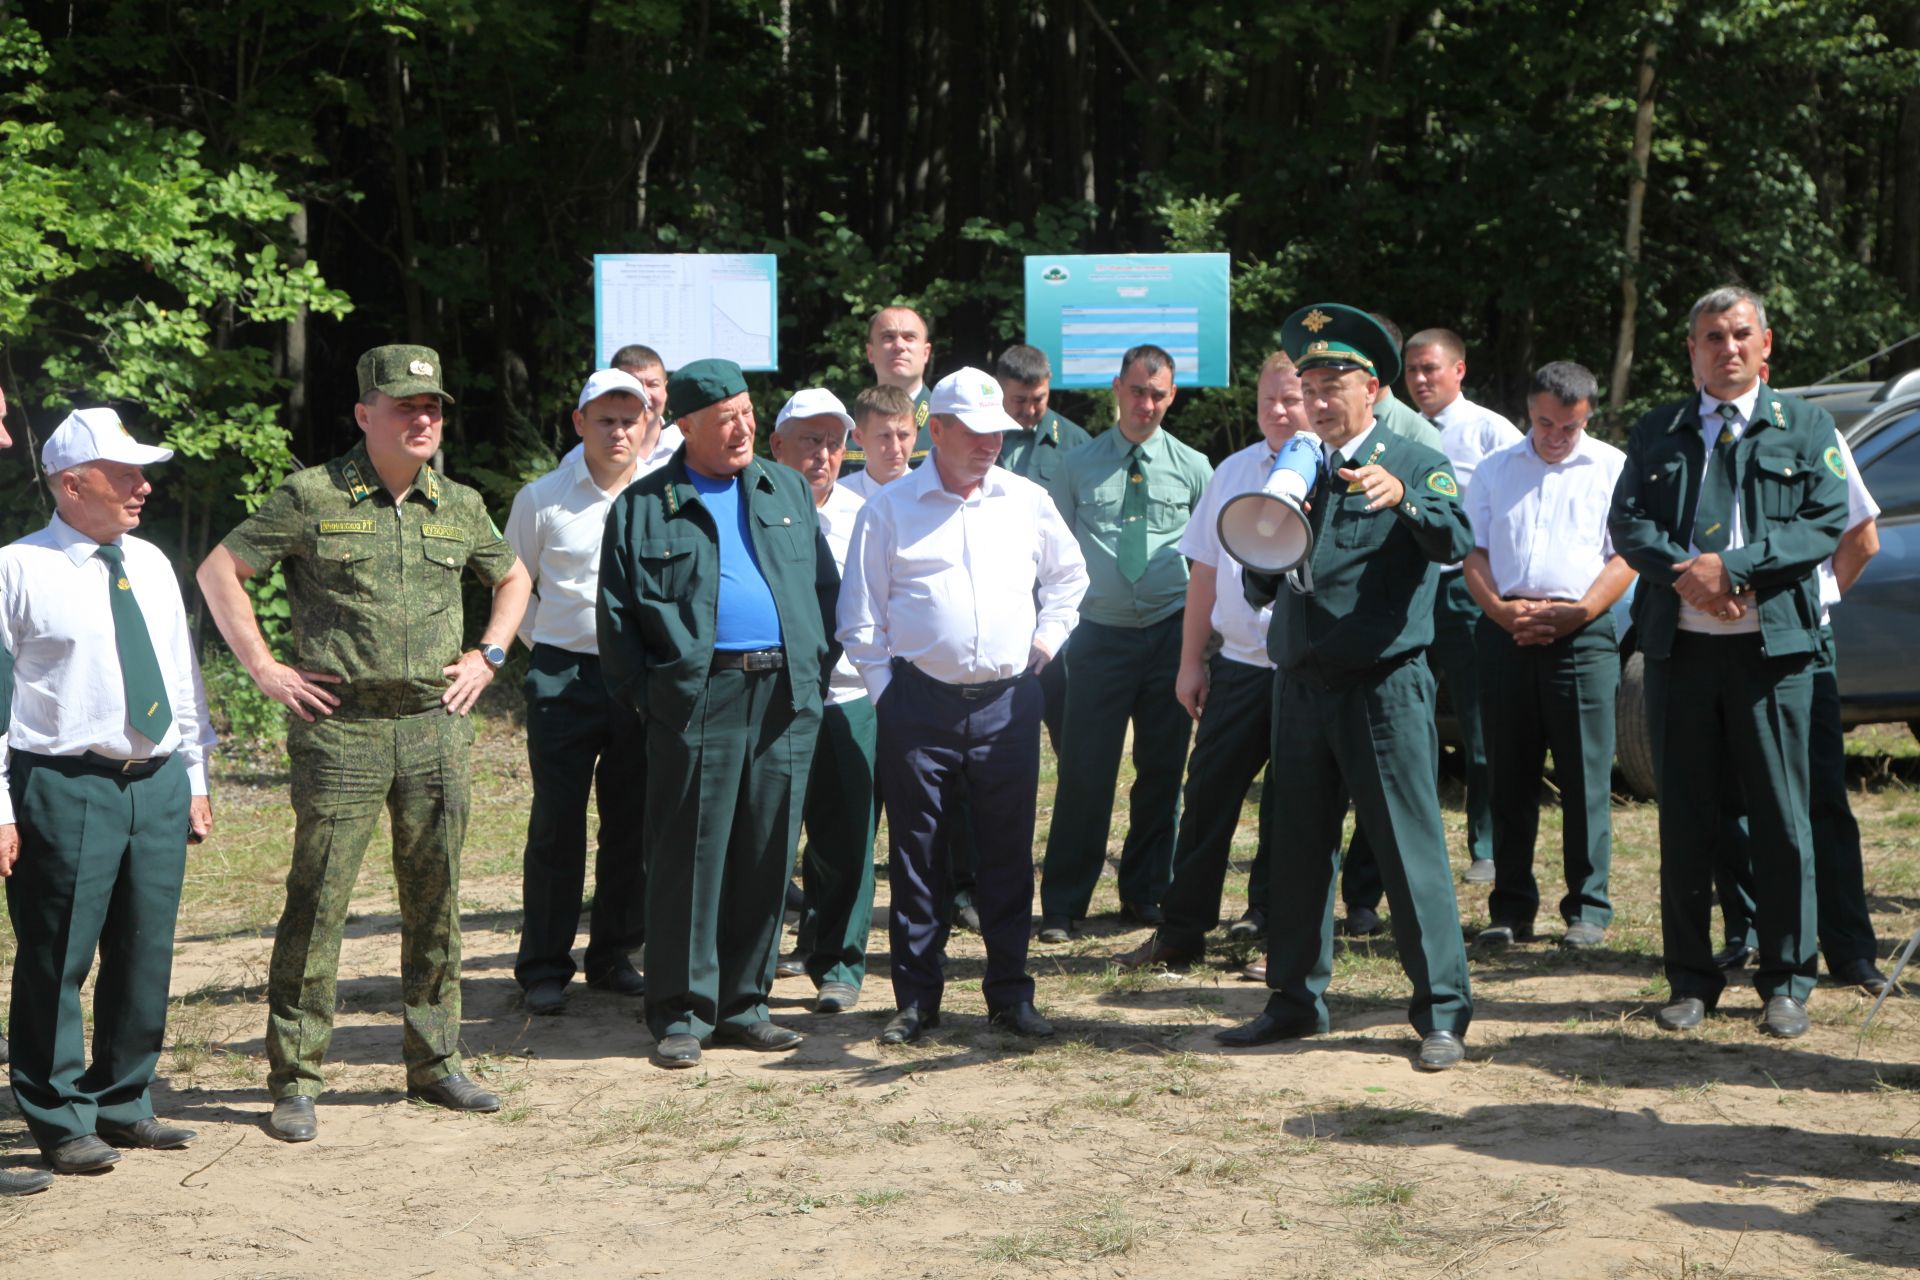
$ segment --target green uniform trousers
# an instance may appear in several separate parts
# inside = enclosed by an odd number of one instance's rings
[[[863,697],[823,707],[817,748],[807,787],[804,819],[807,841],[801,863],[806,902],[799,929],[800,952],[816,987],[832,981],[861,987],[866,971],[866,949],[871,927],[875,882],[873,851],[878,814],[875,774],[876,715],[871,699]]]
[[[1277,677],[1270,783],[1276,790],[1277,826],[1269,898],[1269,1012],[1288,1024],[1312,1020],[1320,1031],[1330,1027],[1325,995],[1332,974],[1335,873],[1348,798],[1378,857],[1401,963],[1414,988],[1408,1019],[1423,1036],[1439,1029],[1464,1035],[1472,1014],[1467,960],[1434,781],[1438,748],[1433,719],[1434,681],[1418,654],[1397,666],[1328,688],[1284,672]]]
[[[706,1038],[721,1021],[742,1027],[766,1020],[785,899],[821,717],[818,706],[796,712],[787,671],[712,671],[684,728],[648,719],[646,836],[648,885],[645,954],[647,1022],[656,1039],[680,1033]]]
[[[523,989],[543,980],[569,981],[576,971],[571,953],[577,934],[585,884],[588,804],[597,794],[599,822],[594,894],[584,966],[589,981],[605,976],[644,941],[644,745],[638,715],[607,697],[597,657],[542,644],[534,646],[525,683],[528,761],[534,791],[523,858],[523,924],[514,975]]]
[[[436,710],[396,718],[292,720],[288,737],[296,831],[284,910],[276,933],[268,980],[269,1018],[266,1039],[271,1097],[316,1096],[323,1090],[322,1064],[332,1037],[340,946],[354,885],[383,809],[391,819],[395,883],[401,917],[401,974],[404,1058],[409,1086],[426,1085],[459,1071],[461,941],[458,896],[460,860],[469,814],[469,760],[474,731],[471,719]]]
[[[1271,748],[1275,674],[1271,668],[1244,663],[1216,654],[1210,659],[1208,694],[1190,758],[1171,881],[1162,901],[1164,917],[1159,933],[1161,942],[1183,952],[1203,951],[1206,933],[1218,924],[1232,842],[1248,792],[1267,765]],[[1275,788],[1270,778],[1260,794],[1258,843],[1248,886],[1248,903],[1266,911]]]
[[[20,858],[6,884],[7,905],[17,944],[11,994],[11,1082],[15,1101],[42,1151],[96,1131],[97,1120],[129,1125],[154,1115],[149,1092],[163,1042],[175,931],[189,826],[189,790],[185,767],[177,757],[146,778],[130,780],[93,771],[75,758],[13,753],[9,781],[20,841]],[[80,993],[98,951],[99,967],[93,989],[92,1062],[87,1061],[86,1028]]]
[[[1132,724],[1135,776],[1129,796],[1129,826],[1120,857],[1119,892],[1124,905],[1158,906],[1169,883],[1191,720],[1174,695],[1180,653],[1182,613],[1141,628],[1122,628],[1081,620],[1072,637],[1067,675],[1067,709],[1057,792],[1043,863],[1041,897],[1043,916],[1083,919],[1104,866],[1119,765],[1129,720]]]
[[[1478,624],[1480,699],[1489,750],[1496,882],[1488,903],[1491,923],[1530,932],[1541,902],[1534,866],[1546,755],[1550,749],[1563,810],[1562,854],[1566,891],[1559,904],[1560,918],[1607,927],[1613,916],[1608,890],[1611,852],[1611,773],[1615,742],[1615,698],[1619,683],[1618,645],[1610,613],[1550,645],[1518,645],[1507,631],[1485,616]]]
[[[1718,637],[1678,631],[1668,659],[1646,661],[1648,709],[1660,795],[1661,897],[1665,967],[1673,998],[1697,997],[1713,1008],[1726,982],[1714,961],[1711,925],[1716,847],[1725,824],[1724,773],[1731,772],[1749,818],[1759,964],[1753,985],[1763,999],[1784,995],[1805,1001],[1816,973],[1814,866],[1809,809],[1809,744],[1814,658],[1810,653],[1768,658],[1758,635]]]

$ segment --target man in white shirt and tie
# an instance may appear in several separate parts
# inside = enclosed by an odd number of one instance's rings
[[[977,815],[975,901],[988,954],[982,989],[992,1024],[1020,1035],[1045,1036],[1054,1030],[1033,1006],[1034,984],[1026,969],[1033,882],[1032,854],[1043,698],[1035,675],[1060,648],[1075,625],[1088,580],[1084,556],[1045,490],[994,465],[1004,432],[1013,428],[996,381],[985,371],[967,367],[940,381],[929,399],[933,462],[873,495],[856,522],[840,598],[838,636],[872,696],[877,716],[878,778],[890,832],[890,945],[897,1012],[881,1033],[882,1043],[910,1043],[938,1024],[943,991],[948,867],[940,827],[961,786]]]
[[[643,733],[634,712],[608,697],[599,669],[596,611],[603,532],[612,501],[641,473],[641,442],[659,421],[643,385],[627,371],[606,368],[590,375],[579,394],[572,422],[582,445],[554,471],[523,487],[515,498],[504,535],[533,580],[534,593],[517,633],[531,654],[525,685],[528,757],[534,792],[523,859],[524,920],[514,974],[530,1013],[561,1014],[575,967],[571,954],[583,901],[589,797],[597,792],[599,827],[594,900],[584,966],[588,985],[621,995],[642,996],[645,982],[629,956],[644,942],[645,882],[643,830],[644,753],[634,748]]]
[[[875,714],[864,681],[843,652],[832,669],[803,814],[807,838],[802,864],[805,901],[799,928],[799,963],[817,987],[815,1013],[841,1013],[856,1007],[864,980],[875,883],[872,853],[878,814],[875,786]],[[811,487],[823,537],[838,569],[844,575],[853,528],[864,501],[844,480],[836,483],[853,421],[840,400],[824,387],[798,391],[780,410],[768,444],[775,460],[800,472]]]
[[[102,1171],[120,1159],[113,1146],[170,1150],[188,1144],[195,1134],[156,1120],[149,1092],[163,1041],[175,927],[187,848],[212,828],[205,759],[215,739],[175,572],[160,549],[132,535],[151,489],[142,469],[171,459],[172,450],[137,444],[112,409],[77,409],[48,437],[41,458],[57,507],[50,525],[0,550],[0,646],[14,656],[8,752],[0,764],[0,864],[17,945],[12,991],[12,1084],[15,1101],[56,1173]],[[98,952],[89,1064],[80,995]]]
[[[1465,563],[1464,579],[1484,614],[1477,626],[1480,703],[1489,751],[1495,884],[1489,902],[1490,925],[1475,940],[1484,947],[1531,940],[1540,897],[1533,866],[1546,753],[1551,750],[1563,812],[1563,860],[1566,888],[1558,909],[1567,926],[1561,944],[1573,950],[1599,946],[1613,915],[1608,890],[1611,849],[1610,783],[1615,737],[1614,703],[1619,681],[1618,639],[1611,609],[1635,576],[1607,534],[1607,512],[1625,458],[1620,450],[1585,434],[1598,394],[1593,373],[1572,362],[1552,362],[1534,373],[1528,398],[1529,434],[1522,442],[1483,458],[1465,500],[1476,543]]]

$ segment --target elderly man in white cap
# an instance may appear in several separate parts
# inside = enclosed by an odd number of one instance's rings
[[[877,715],[878,778],[890,832],[890,943],[897,1012],[881,1033],[882,1043],[911,1043],[939,1022],[947,932],[947,851],[939,833],[962,788],[979,816],[975,897],[988,957],[982,986],[991,1024],[1021,1035],[1046,1036],[1054,1030],[1033,1006],[1034,984],[1026,969],[1033,886],[1032,851],[1043,697],[1036,677],[1073,630],[1089,577],[1082,551],[1044,489],[995,465],[1003,432],[1015,429],[993,375],[967,367],[936,383],[929,401],[933,462],[873,494],[856,522],[839,601],[838,636],[873,698]]]
[[[846,1012],[856,1006],[864,979],[875,884],[872,855],[878,813],[875,786],[875,713],[863,680],[843,653],[832,670],[803,815],[807,839],[801,867],[806,899],[800,925],[797,960],[816,985],[815,1013]],[[825,542],[843,575],[855,520],[865,501],[848,483],[836,482],[854,421],[841,401],[824,387],[798,391],[780,410],[768,442],[774,460],[800,471],[811,488]]]
[[[578,929],[585,882],[588,801],[597,795],[599,824],[594,901],[584,962],[587,985],[623,996],[643,996],[645,983],[629,956],[644,943],[645,864],[642,838],[645,785],[641,727],[635,712],[608,697],[600,669],[595,613],[604,527],[613,500],[642,472],[640,454],[652,410],[646,390],[632,374],[612,368],[595,371],[584,383],[571,419],[581,445],[558,468],[519,490],[504,535],[532,577],[534,592],[517,634],[531,653],[525,687],[528,757],[534,792],[523,860],[524,921],[514,973],[528,1011],[542,1016],[562,1013],[575,966],[571,953]]]
[[[74,411],[48,438],[41,455],[57,509],[50,525],[0,550],[0,643],[14,658],[7,756],[0,763],[0,868],[17,945],[11,1007],[13,1093],[35,1139],[56,1173],[98,1173],[121,1159],[113,1147],[182,1148],[195,1134],[155,1119],[150,1091],[163,1039],[177,913],[188,842],[203,839],[212,827],[205,761],[213,740],[202,682],[174,569],[157,546],[132,536],[152,488],[142,469],[171,459],[172,450],[137,444],[111,408]],[[80,994],[97,954],[90,1063]]]

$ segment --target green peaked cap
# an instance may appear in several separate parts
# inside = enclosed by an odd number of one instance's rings
[[[1343,304],[1323,303],[1301,308],[1286,319],[1282,331],[1282,346],[1301,371],[1315,367],[1361,368],[1387,385],[1400,376],[1401,359],[1398,347],[1386,330],[1366,312]]]

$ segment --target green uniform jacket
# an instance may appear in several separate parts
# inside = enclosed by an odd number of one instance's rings
[[[1367,498],[1336,475],[1325,478],[1312,500],[1312,595],[1282,589],[1280,576],[1248,573],[1243,577],[1246,597],[1256,608],[1274,603],[1267,651],[1279,667],[1331,685],[1405,658],[1429,646],[1433,638],[1433,608],[1439,565],[1463,559],[1474,547],[1473,537],[1450,463],[1441,452],[1376,428],[1365,444],[1365,454],[1404,483],[1405,494],[1399,506],[1366,512]]]
[[[340,458],[293,474],[272,492],[257,511],[228,534],[221,544],[257,575],[283,561],[295,648],[290,661],[296,668],[343,677],[344,684],[328,687],[341,697],[340,718],[383,718],[437,710],[448,682],[443,669],[461,656],[464,630],[460,571],[469,565],[490,589],[510,574],[517,557],[489,518],[480,494],[422,465],[404,502],[396,503],[380,481],[362,442]]]
[[[1064,456],[1092,439],[1091,435],[1077,424],[1049,409],[1033,431],[1010,431],[1005,433],[998,466],[1032,480],[1045,487],[1051,482]]]
[[[1816,651],[1821,615],[1816,568],[1835,551],[1848,515],[1847,490],[1832,417],[1823,407],[1776,393],[1762,383],[1751,422],[1735,446],[1744,546],[1720,553],[1732,582],[1758,611],[1763,651],[1772,657]],[[1689,495],[1706,457],[1697,395],[1649,411],[1633,429],[1608,520],[1614,547],[1641,576],[1631,609],[1639,649],[1654,660],[1669,657],[1682,603],[1674,587],[1674,564],[1690,558]]]
[[[716,636],[720,565],[716,524],[687,475],[684,446],[664,466],[633,483],[611,506],[603,542],[597,627],[602,673],[610,697],[677,728],[686,726],[708,679]],[[757,457],[745,468],[750,537],[776,606],[796,711],[820,707],[831,666],[829,654],[840,576],[820,529],[810,487],[798,471]]]

